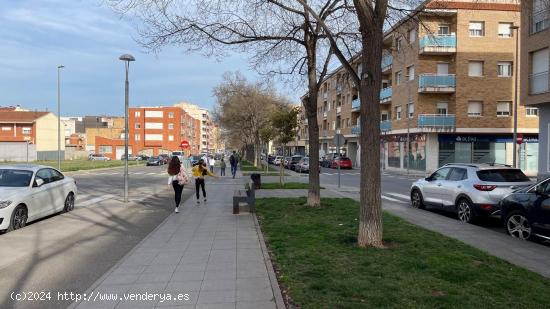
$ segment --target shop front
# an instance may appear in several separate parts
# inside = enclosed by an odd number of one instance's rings
[[[410,134],[408,135],[391,135],[383,136],[381,145],[382,157],[382,165],[384,168],[397,169],[408,169],[420,171],[426,171],[426,146],[427,134]],[[407,147],[407,141],[409,141],[409,145]]]

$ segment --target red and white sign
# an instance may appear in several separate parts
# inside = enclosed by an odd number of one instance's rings
[[[517,134],[516,143],[518,144],[522,144],[524,140],[523,138],[523,134],[519,133],[521,134]]]
[[[188,141],[184,140],[183,140],[180,145],[181,148],[185,149],[189,148],[190,145]]]

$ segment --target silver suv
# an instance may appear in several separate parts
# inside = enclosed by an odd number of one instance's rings
[[[514,191],[532,185],[531,181],[521,170],[502,165],[486,164],[465,164],[455,163],[445,165],[426,178],[415,181],[412,185],[410,194],[412,207],[423,209],[427,206],[440,208],[458,213],[459,220],[469,223],[473,221],[476,217],[496,215],[500,214],[498,203],[503,198]]]

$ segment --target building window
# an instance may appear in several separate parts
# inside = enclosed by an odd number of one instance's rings
[[[498,62],[497,67],[497,73],[498,77],[511,77],[512,75],[512,62],[508,61],[504,62]]]
[[[26,135],[30,135],[31,133],[31,128],[29,127],[26,127],[22,128],[22,133]]]
[[[151,110],[146,110],[145,113],[145,117],[148,118],[163,118],[164,116],[163,111]]]
[[[483,76],[483,61],[469,61],[469,76],[475,77],[479,77]]]
[[[381,114],[381,121],[388,121],[389,119],[389,115],[387,111],[382,111]]]
[[[396,50],[398,52],[400,52],[402,47],[402,38],[397,38],[395,42]]]
[[[174,113],[173,112],[169,112],[168,114],[168,118],[174,118]]]
[[[135,141],[139,141],[141,139],[141,135],[139,134],[135,134],[135,138],[134,136]]]
[[[8,126],[3,126],[2,129],[2,131],[11,131],[12,128]]]
[[[410,45],[411,44],[415,42],[416,41],[417,33],[416,28],[411,29],[408,33],[409,41]]]
[[[401,106],[397,106],[396,108],[395,106],[396,114],[396,120],[400,120],[401,118]]]
[[[408,105],[407,103],[408,111],[408,118],[413,118],[414,116],[414,103],[409,103]]]
[[[135,129],[140,129],[141,127],[140,123],[135,123]]]
[[[470,101],[468,104],[468,116],[471,117],[477,117],[482,116],[482,107],[483,105],[481,101]]]
[[[503,102],[497,102],[497,116],[502,117],[506,117],[510,116],[511,113],[510,112],[511,102],[507,101]]]
[[[169,141],[174,141],[174,136],[173,135],[169,135],[168,138]]]
[[[469,27],[469,31],[470,37],[482,37],[485,35],[484,28],[485,25],[484,22],[474,21],[476,22],[470,22]]]
[[[99,146],[98,150],[99,154],[113,153],[112,152],[112,146]]]
[[[134,114],[135,117],[140,117],[141,114],[140,111],[135,111]]]
[[[438,35],[449,35],[450,33],[450,25],[446,24],[440,24],[438,27]]]
[[[158,130],[163,129],[163,123],[151,122],[146,122],[145,125],[145,129],[156,129]]]
[[[336,121],[332,121],[332,130],[335,130],[336,128]]]
[[[498,26],[498,36],[502,38],[508,38],[512,37],[512,32],[511,25],[512,27],[513,23],[499,23]]]
[[[549,48],[545,48],[531,53],[530,55],[531,65],[531,71],[529,77],[529,94],[537,94],[547,92],[549,91]]]
[[[407,71],[408,79],[409,81],[413,81],[415,78],[415,69],[414,65],[410,65],[412,66],[407,67]]]
[[[448,102],[438,102],[436,108],[437,106],[437,114],[440,115],[447,115],[448,113]]]
[[[395,81],[396,85],[400,85],[401,83],[401,79],[402,73],[403,72],[399,71],[395,73]]]
[[[548,0],[532,0],[532,8],[530,18],[530,33],[533,34],[538,32],[543,31],[549,28],[549,4]]]
[[[174,128],[174,124],[173,123],[169,123],[168,125],[168,129],[171,130],[175,129]]]
[[[538,117],[538,108],[534,107],[526,107],[526,116],[529,117]]]

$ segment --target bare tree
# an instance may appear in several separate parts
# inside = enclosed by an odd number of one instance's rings
[[[303,5],[293,0],[237,0],[233,1],[211,0],[107,0],[115,10],[139,18],[143,23],[143,27],[139,28],[140,43],[150,50],[156,51],[167,45],[177,45],[188,51],[198,51],[209,56],[223,56],[225,51],[230,50],[249,53],[252,67],[261,73],[276,74],[285,78],[300,76],[307,81],[309,96],[303,101],[309,125],[310,162],[308,206],[320,206],[319,159],[319,129],[317,121],[317,96],[321,84],[327,73],[332,54],[326,35],[317,20],[312,18]],[[314,11],[319,19],[338,31],[333,31],[332,36],[345,42],[355,42],[357,37],[356,31],[349,31],[349,26],[354,23],[347,19],[346,1],[338,0],[318,0],[308,2],[308,8]]]

